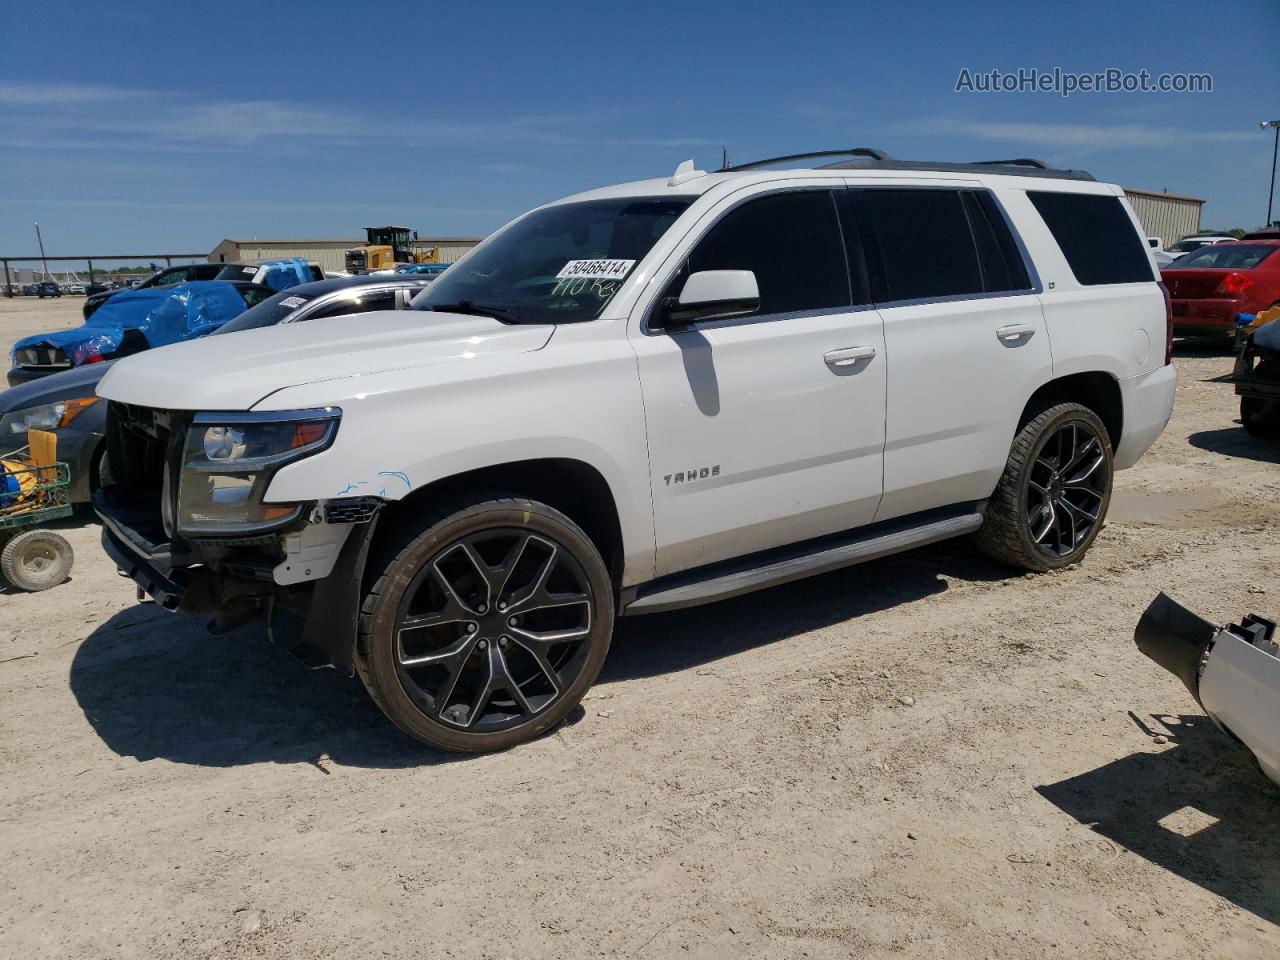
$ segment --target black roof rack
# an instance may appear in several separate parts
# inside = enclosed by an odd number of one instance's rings
[[[972,165],[985,166],[1026,166],[1044,170],[1051,169],[1044,162],[1033,158],[1014,158],[1016,159],[1002,160],[976,161]]]
[[[890,154],[874,148],[860,147],[847,150],[832,150],[809,152],[764,159],[743,164],[734,164],[726,163],[718,172],[759,168],[776,164],[798,160],[845,156],[867,157],[879,161],[890,161],[894,159]]]
[[[873,148],[861,147],[853,149],[809,152],[772,158],[735,165],[727,165],[717,172],[737,171],[760,168],[798,160],[844,157],[848,159],[822,165],[819,169],[865,169],[908,170],[975,173],[975,168],[982,168],[982,172],[997,173],[1003,175],[1094,181],[1094,177],[1086,171],[1052,168],[1042,161],[1030,158],[968,162],[922,161],[900,160],[884,151]]]

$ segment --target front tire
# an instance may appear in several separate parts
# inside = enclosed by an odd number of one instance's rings
[[[1091,546],[1104,521],[1111,495],[1114,470],[1112,446],[1105,426],[1093,411],[1077,403],[1062,403],[1045,410],[1023,426],[1014,440],[1005,471],[985,510],[983,525],[976,536],[979,547],[992,558],[1007,564],[1038,572],[1062,568],[1080,560]]]
[[[363,603],[356,669],[373,699],[395,725],[415,740],[446,751],[479,752],[505,749],[531,739],[560,724],[577,705],[598,674],[609,649],[614,619],[613,587],[606,566],[594,544],[572,520],[545,504],[514,497],[464,501],[404,532],[383,551],[381,572]]]

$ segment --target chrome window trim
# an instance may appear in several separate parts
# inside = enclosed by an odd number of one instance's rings
[[[937,304],[1009,298],[1036,295],[1041,291],[1029,289],[1025,290],[986,292],[979,293],[948,295],[935,297],[919,298],[880,302],[872,305],[878,309],[888,309]]]

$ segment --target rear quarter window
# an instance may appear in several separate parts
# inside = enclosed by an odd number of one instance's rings
[[[1028,196],[1059,245],[1077,281],[1083,285],[1153,282],[1155,278],[1144,239],[1138,235],[1133,223],[1119,198],[1112,196],[1036,191],[1028,191]]]

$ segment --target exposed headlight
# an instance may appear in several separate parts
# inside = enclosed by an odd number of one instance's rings
[[[230,426],[214,426],[206,429],[203,436],[204,455],[211,461],[221,461],[242,459],[248,449],[244,429]]]
[[[256,414],[230,414],[200,413],[194,418],[186,437],[178,502],[178,532],[185,535],[240,536],[270,531],[295,521],[304,509],[302,504],[268,504],[262,502],[272,476],[281,466],[318,453],[332,444],[342,412],[336,408],[325,409]]]
[[[28,429],[52,430],[67,426],[79,413],[99,400],[96,396],[61,401],[24,408],[5,414],[0,420],[0,442],[16,434],[25,434]]]

